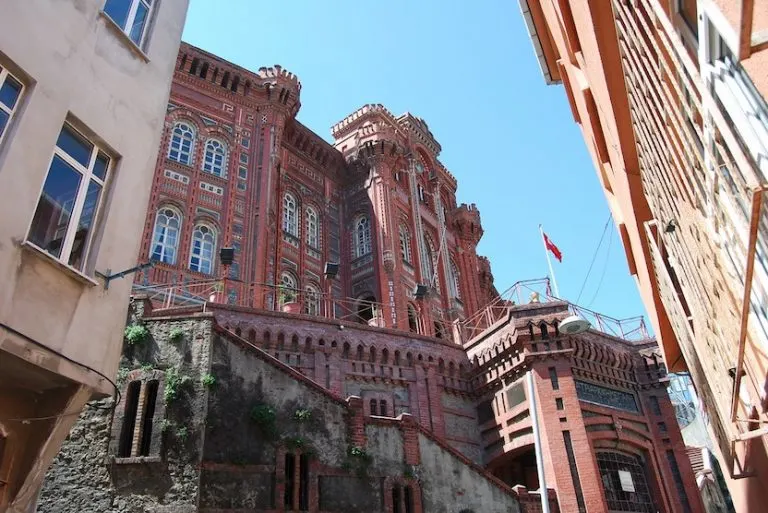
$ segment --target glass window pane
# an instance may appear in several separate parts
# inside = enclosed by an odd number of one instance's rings
[[[9,115],[2,110],[0,110],[0,135],[1,137],[3,133],[7,124],[9,117]]]
[[[60,256],[80,182],[82,176],[58,156],[54,155],[33,220],[29,236],[30,241],[56,257]]]
[[[90,234],[97,209],[102,188],[96,181],[91,180],[86,195],[83,207],[75,236],[71,254],[70,253],[69,264],[74,267],[82,270],[83,266]]]
[[[90,157],[93,147],[93,145],[70,127],[68,125],[64,125],[57,141],[57,146],[64,151],[79,163],[86,167],[89,165]]]
[[[137,11],[134,19],[133,26],[130,33],[130,37],[138,46],[141,42],[148,13],[148,9],[141,1],[138,5]]]
[[[99,152],[94,165],[93,174],[100,179],[105,180],[109,164],[110,159],[103,152]]]
[[[104,11],[117,25],[124,29],[126,24],[132,1],[133,0],[107,0]]]
[[[0,102],[7,106],[11,111],[14,107],[22,89],[22,85],[11,76],[7,76],[5,81],[0,89]]]

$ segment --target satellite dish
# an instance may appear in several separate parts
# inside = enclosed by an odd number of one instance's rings
[[[572,335],[584,332],[590,328],[590,323],[576,315],[572,315],[563,320],[558,326],[559,332],[563,334]]]

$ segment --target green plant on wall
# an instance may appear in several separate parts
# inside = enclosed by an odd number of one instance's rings
[[[283,441],[289,450],[296,450],[303,449],[308,446],[308,441],[302,437],[298,436],[290,436],[284,438]]]
[[[299,408],[294,413],[294,419],[298,422],[306,422],[312,419],[312,412],[307,409],[303,409]]]
[[[296,294],[294,290],[285,286],[286,285],[280,285],[278,288],[278,296],[281,304],[293,303],[296,298]]]
[[[178,427],[177,427],[175,432],[176,438],[182,442],[186,441],[188,437],[188,430],[186,426],[180,426]]]
[[[204,373],[201,378],[201,382],[203,386],[210,389],[211,388],[216,384],[216,380],[215,376],[209,373]]]
[[[170,331],[169,336],[170,340],[174,342],[178,342],[182,340],[184,336],[184,332],[181,328],[177,327],[175,327]]]
[[[250,416],[251,419],[261,432],[264,437],[269,439],[273,439],[277,436],[276,415],[276,410],[272,407],[266,404],[258,404],[251,409]]]
[[[171,421],[167,419],[163,419],[160,424],[160,428],[163,433],[164,433],[170,430],[174,425]]]
[[[181,389],[191,381],[190,377],[182,374],[177,367],[172,367],[167,369],[165,375],[165,383],[164,396],[167,402],[170,402],[178,398]]]
[[[149,332],[146,327],[140,324],[134,324],[126,327],[124,333],[124,337],[126,341],[129,345],[134,345],[143,343],[149,335]]]
[[[347,459],[343,466],[344,469],[355,473],[359,477],[363,477],[367,476],[368,469],[374,459],[363,448],[356,446],[349,446],[347,452]]]

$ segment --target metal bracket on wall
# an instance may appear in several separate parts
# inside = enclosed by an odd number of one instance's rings
[[[107,268],[104,273],[95,270],[95,274],[104,280],[104,290],[108,290],[110,282],[114,279],[122,278],[128,275],[142,270],[151,267],[155,265],[155,261],[150,261],[134,267],[115,274],[111,274],[111,269]]]

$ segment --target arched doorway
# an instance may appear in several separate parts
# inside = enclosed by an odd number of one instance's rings
[[[531,490],[537,490],[539,485],[535,453],[535,449],[532,444],[525,446],[494,459],[489,468],[492,474],[510,486],[522,485]]]
[[[359,322],[366,324],[370,324],[375,317],[375,307],[376,299],[373,295],[367,294],[358,299],[357,308],[356,312]]]

